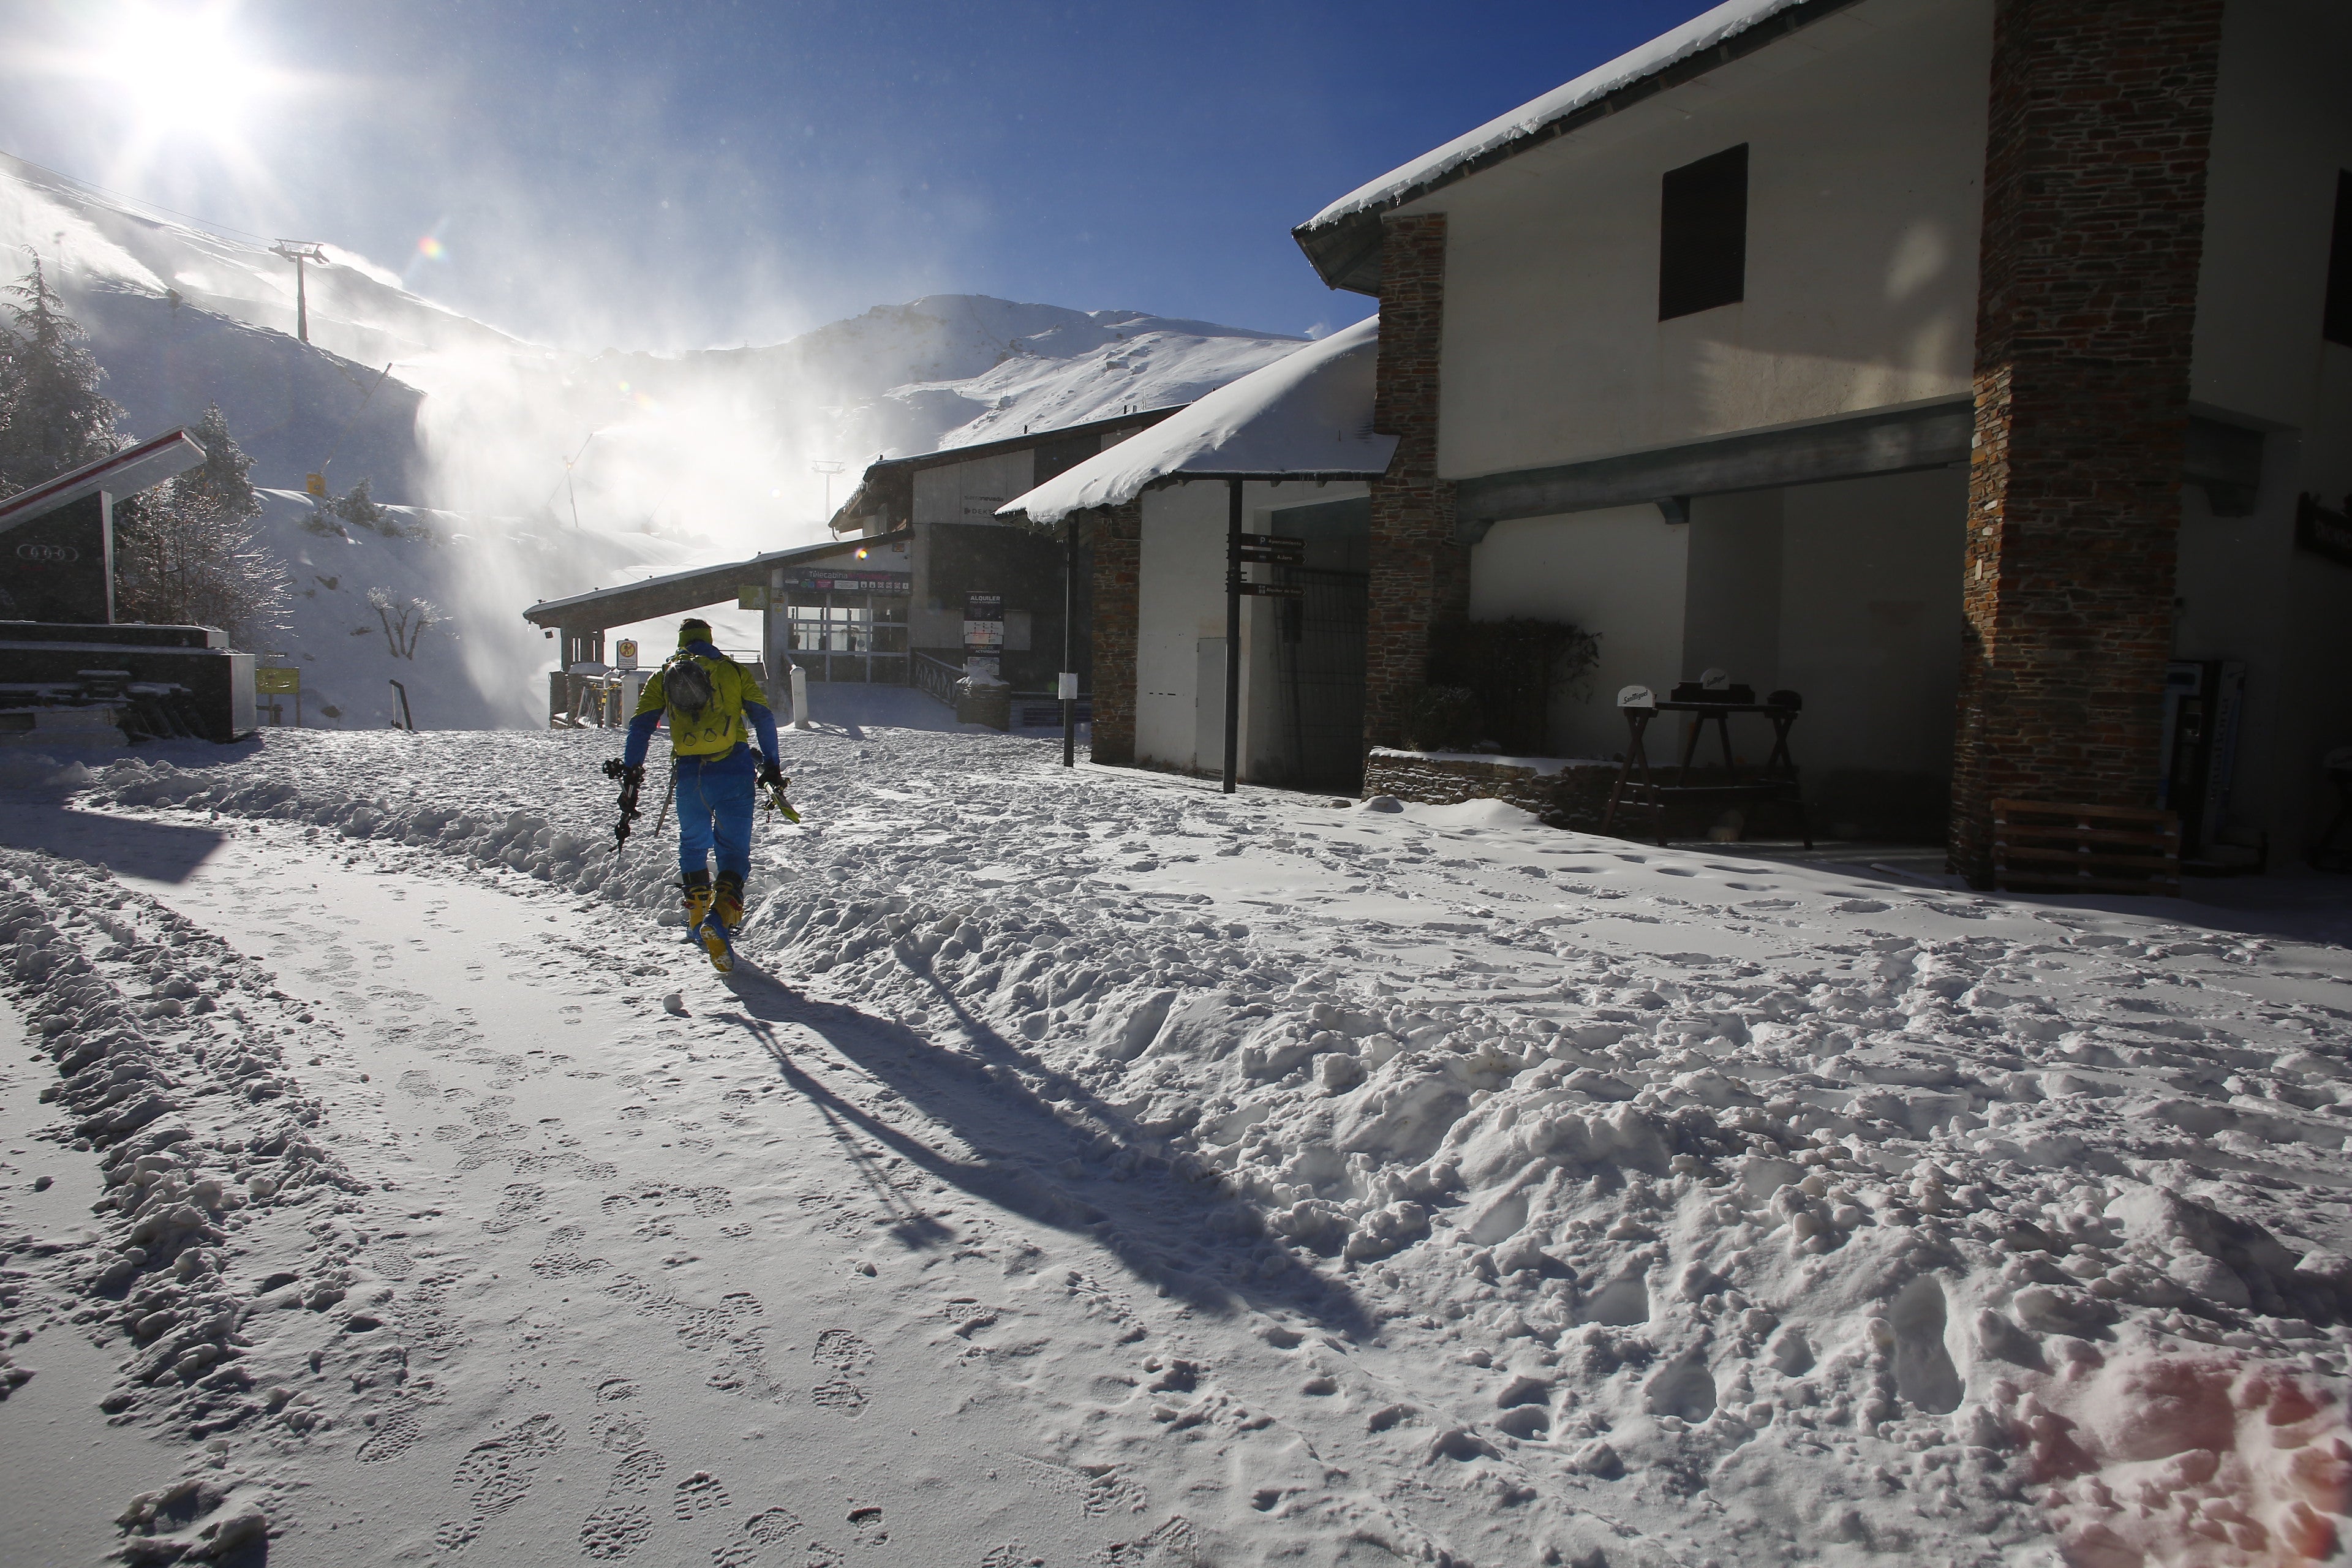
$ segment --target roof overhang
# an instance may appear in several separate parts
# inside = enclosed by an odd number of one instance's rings
[[[184,426],[138,444],[114,455],[83,466],[0,501],[0,532],[72,502],[100,492],[123,497],[142,491],[201,464],[207,458],[205,450]]]
[[[1454,157],[1442,148],[1364,187],[1293,230],[1293,237],[1328,286],[1379,297],[1381,285],[1381,218],[1385,214],[1770,46],[1859,0],[1734,0],[1675,31],[1704,37],[1719,13],[1762,12],[1760,16],[1702,47],[1678,51],[1667,47],[1671,33],[1460,139],[1466,145]],[[1548,112],[1543,108],[1550,98],[1561,100]],[[1589,81],[1590,92],[1574,90]]]
[[[676,573],[555,600],[542,600],[522,612],[524,619],[540,627],[594,631],[680,613],[735,598],[741,585],[765,582],[768,572],[776,567],[906,542],[912,536],[909,529],[887,534],[835,541],[757,555],[747,560]]]

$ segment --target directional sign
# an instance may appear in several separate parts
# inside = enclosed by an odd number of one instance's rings
[[[1304,598],[1304,585],[1294,584],[1244,583],[1238,585],[1238,593],[1246,596],[1260,596],[1284,598]]]
[[[1248,534],[1237,535],[1231,552],[1232,559],[1237,563],[1285,565],[1303,565],[1305,561],[1305,542],[1303,539],[1282,536]]]
[[[262,667],[255,669],[255,690],[261,695],[298,694],[300,689],[300,671],[298,668]]]

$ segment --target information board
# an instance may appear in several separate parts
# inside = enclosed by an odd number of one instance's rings
[[[1002,652],[1004,643],[1004,612],[1002,594],[968,593],[965,597],[962,637],[967,653],[993,654]]]

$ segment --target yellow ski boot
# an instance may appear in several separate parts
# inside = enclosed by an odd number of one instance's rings
[[[742,880],[730,873],[722,873],[718,879],[709,911],[700,925],[699,936],[715,969],[720,973],[731,972],[734,962],[730,939],[743,920]]]
[[[713,892],[709,871],[684,874],[681,883],[686,924],[690,935],[699,941],[702,927],[712,907]]]

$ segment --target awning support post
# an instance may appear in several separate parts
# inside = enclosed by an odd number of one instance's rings
[[[1225,644],[1223,793],[1235,794],[1237,784],[1238,706],[1240,689],[1239,640],[1240,637],[1241,573],[1240,551],[1244,499],[1244,481],[1239,477],[1229,479]]]
[[[1063,764],[1066,768],[1075,764],[1076,706],[1074,647],[1075,644],[1075,583],[1077,564],[1076,516],[1075,511],[1066,517],[1064,634],[1059,681],[1063,726]]]

